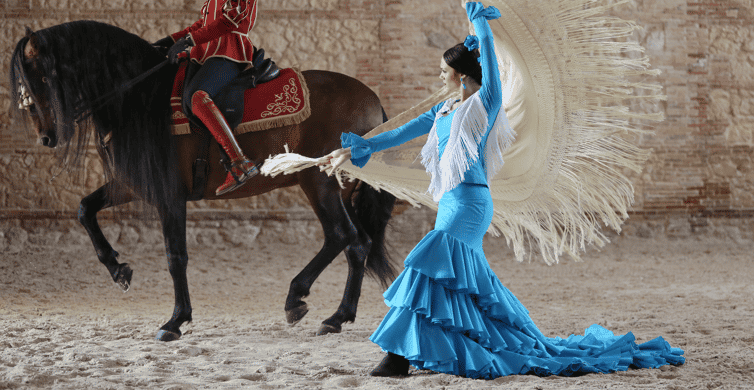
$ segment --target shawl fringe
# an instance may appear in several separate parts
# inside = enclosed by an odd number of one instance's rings
[[[439,157],[439,139],[437,133],[437,121],[454,103],[454,99],[447,100],[442,108],[437,114],[426,143],[421,152],[421,161],[431,178],[428,190],[435,202],[439,202],[443,194],[457,187],[465,179],[465,174],[479,159],[479,152],[489,125],[487,112],[478,93],[475,93],[457,109],[452,120],[449,139],[441,157]],[[500,108],[489,134],[485,148],[485,165],[487,169],[488,182],[503,165],[503,153],[510,146],[514,139],[515,133],[508,123],[504,109]]]

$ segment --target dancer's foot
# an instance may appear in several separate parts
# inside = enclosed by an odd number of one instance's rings
[[[388,353],[374,370],[369,374],[372,376],[383,377],[406,376],[408,375],[409,365],[409,361],[402,356],[388,352]]]

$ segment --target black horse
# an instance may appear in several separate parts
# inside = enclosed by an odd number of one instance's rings
[[[171,113],[169,100],[176,67],[168,64],[135,85],[129,83],[165,60],[164,56],[147,41],[116,27],[92,21],[78,21],[28,33],[19,41],[12,58],[10,76],[13,95],[18,97],[20,105],[16,113],[25,115],[42,145],[55,148],[63,163],[75,167],[93,141],[103,162],[107,183],[81,201],[78,217],[91,238],[98,258],[107,268],[113,280],[126,290],[130,287],[132,272],[128,265],[117,261],[118,254],[104,236],[97,222],[99,210],[140,199],[154,207],[162,225],[170,273],[174,282],[175,306],[172,317],[160,329],[156,338],[167,342],[181,337],[180,325],[193,319],[186,276],[188,260],[186,244],[186,206],[192,184],[191,162],[195,160],[201,137],[196,135],[174,136],[170,135]],[[396,198],[362,183],[349,183],[342,190],[336,181],[315,168],[274,178],[258,176],[236,191],[221,197],[214,196],[214,190],[227,174],[219,163],[220,148],[211,147],[209,172],[204,199],[224,199],[254,196],[277,188],[299,185],[306,195],[324,230],[324,245],[308,265],[292,280],[285,307],[288,323],[296,323],[308,312],[307,305],[302,299],[309,294],[311,285],[340,252],[345,250],[349,271],[343,299],[336,313],[323,322],[318,334],[340,332],[342,323],[354,321],[365,270],[385,285],[394,277],[394,267],[387,258],[384,246],[384,234]],[[362,83],[345,75],[323,71],[304,71],[304,75],[310,91],[311,116],[301,124],[239,135],[238,140],[250,159],[260,162],[267,156],[282,153],[286,143],[292,152],[311,157],[322,156],[339,147],[341,132],[364,133],[384,122],[386,118],[378,97]]]

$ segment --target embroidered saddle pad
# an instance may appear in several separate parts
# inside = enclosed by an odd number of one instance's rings
[[[234,129],[235,134],[242,134],[247,132],[267,130],[273,128],[297,124],[307,119],[311,113],[309,98],[309,92],[303,76],[297,68],[282,68],[278,77],[270,81],[260,84],[253,88],[247,89],[244,96],[245,104],[244,114],[241,124]],[[179,69],[174,82],[171,98],[172,118],[173,122],[171,128],[173,135],[185,135],[191,133],[189,121],[181,109],[181,102],[186,68],[183,64]]]

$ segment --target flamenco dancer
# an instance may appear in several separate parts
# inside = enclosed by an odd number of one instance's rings
[[[566,339],[545,337],[530,318],[526,309],[500,281],[489,267],[481,243],[493,217],[493,204],[488,186],[487,170],[495,156],[486,155],[486,144],[509,129],[502,106],[502,95],[492,33],[487,20],[500,18],[499,10],[474,2],[466,2],[465,8],[476,35],[448,50],[441,60],[441,78],[448,87],[461,89],[462,99],[442,103],[397,129],[366,139],[351,133],[342,135],[342,148],[328,155],[330,161],[322,169],[335,169],[349,159],[356,166],[363,167],[373,153],[401,144],[429,132],[428,140],[422,151],[422,161],[431,175],[430,193],[440,202],[434,229],[423,238],[406,258],[404,270],[383,295],[390,310],[370,339],[388,354],[370,374],[374,376],[408,376],[409,366],[473,378],[493,378],[514,374],[561,375],[623,371],[630,367],[653,368],[668,364],[684,364],[683,350],[671,347],[660,337],[637,346],[631,333],[619,337],[595,323],[583,335],[573,335]]]
[[[167,56],[173,64],[178,63],[190,47],[190,64],[187,70],[182,99],[184,113],[194,122],[198,121],[206,127],[218,142],[229,159],[228,174],[224,183],[216,189],[216,194],[220,195],[233,191],[259,173],[254,163],[244,155],[233,134],[231,124],[239,124],[243,113],[243,99],[223,102],[225,116],[215,102],[223,90],[248,67],[252,66],[252,56],[255,50],[248,36],[255,23],[257,15],[257,0],[206,0],[201,10],[202,18],[189,27],[154,43],[156,47],[167,48]],[[233,115],[230,121],[225,117]]]

